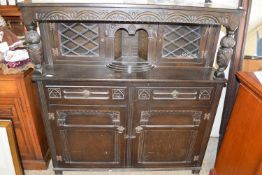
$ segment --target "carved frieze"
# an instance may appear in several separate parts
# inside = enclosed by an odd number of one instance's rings
[[[76,9],[72,9],[68,11],[61,10],[57,10],[46,12],[36,12],[35,18],[36,20],[45,21],[68,20],[90,20],[113,21],[117,21],[121,22],[125,21],[142,22],[150,22],[181,23],[189,23],[200,24],[221,25],[219,24],[225,25],[229,23],[230,16],[221,15],[205,14],[187,14],[182,12],[178,10],[170,10],[166,9],[166,10],[149,11],[145,9],[141,10],[125,10],[119,9],[115,10],[104,8],[99,8],[95,9],[93,8],[91,9],[82,10]]]

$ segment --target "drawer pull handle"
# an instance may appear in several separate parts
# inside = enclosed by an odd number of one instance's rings
[[[90,94],[99,95],[109,95],[109,92],[108,91],[92,92],[88,90],[78,91],[70,91],[64,90],[63,93],[66,94],[87,94],[92,95]]]
[[[107,91],[96,92],[92,92],[88,90],[78,91],[80,92],[74,91],[70,91],[64,90],[63,93],[65,94],[64,97],[66,99],[82,99],[99,100],[108,100],[109,98],[109,96],[93,96],[92,98],[92,95],[109,95],[109,92]],[[74,95],[74,94],[78,94],[79,95]]]
[[[123,133],[125,129],[123,126],[118,126],[117,129],[119,134]]]
[[[137,134],[141,133],[143,130],[143,128],[141,126],[137,126],[135,129]]]
[[[172,91],[171,93],[165,92],[153,92],[154,95],[170,95],[173,97],[153,97],[153,99],[158,100],[167,100],[171,99],[186,100],[193,100],[197,99],[196,94],[197,96],[197,92],[195,92],[187,93],[179,92],[176,90]],[[193,95],[193,97],[179,97],[179,95]]]

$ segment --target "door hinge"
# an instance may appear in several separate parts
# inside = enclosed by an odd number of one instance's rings
[[[56,156],[56,160],[58,161],[62,161],[62,156]]]
[[[58,48],[52,48],[52,52],[53,56],[59,56],[59,52]]]
[[[198,156],[194,156],[193,160],[195,161],[199,161],[199,154]]]
[[[55,116],[54,113],[48,113],[48,119],[51,120],[55,120]]]
[[[210,113],[205,113],[204,116],[204,120],[209,120],[211,115]]]

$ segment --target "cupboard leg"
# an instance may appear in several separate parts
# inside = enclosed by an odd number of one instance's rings
[[[199,175],[200,174],[200,170],[192,170],[192,174],[197,175]]]
[[[55,172],[55,175],[63,175],[63,171],[57,170],[53,171]]]

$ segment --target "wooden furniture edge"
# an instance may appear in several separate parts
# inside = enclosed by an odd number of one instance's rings
[[[0,15],[4,17],[20,17],[21,15],[20,9],[16,6],[14,5],[0,5]]]
[[[241,83],[245,85],[247,87],[253,92],[261,98],[262,98],[262,88],[261,84],[257,79],[255,76],[255,74],[251,72],[237,72],[236,75]]]
[[[262,175],[262,161],[261,163],[256,175]]]
[[[213,169],[215,168],[211,169],[209,175],[218,175],[215,169]]]
[[[9,79],[12,78],[21,77],[25,77],[29,74],[32,73],[32,69],[31,68],[23,72],[15,74],[6,74],[5,78]],[[0,75],[4,75],[2,70],[0,68]]]

